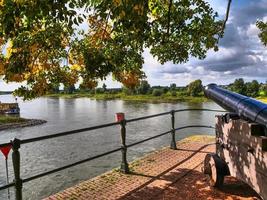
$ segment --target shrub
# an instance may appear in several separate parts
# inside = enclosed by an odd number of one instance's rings
[[[104,92],[105,91],[101,88],[96,88],[95,91],[96,94],[103,94]]]
[[[247,95],[253,97],[257,97],[259,95],[260,85],[257,80],[254,80],[251,82],[246,83],[247,91],[246,90]]]
[[[163,88],[163,93],[165,94],[170,90],[166,87]]]
[[[177,95],[176,91],[172,91],[170,92],[171,96],[176,97]]]
[[[163,94],[163,90],[159,89],[154,89],[152,93],[153,96],[161,96]]]
[[[140,84],[137,88],[137,93],[140,94],[148,94],[149,91],[151,87],[149,83],[147,82],[149,81],[143,80],[142,80]]]
[[[202,81],[198,79],[199,80],[196,80],[190,83],[187,87],[188,94],[191,96],[198,96],[200,92],[201,94],[202,90],[202,86],[203,88],[202,83]]]

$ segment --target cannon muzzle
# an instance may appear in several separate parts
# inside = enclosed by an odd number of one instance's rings
[[[228,111],[237,114],[240,118],[252,121],[265,126],[267,125],[267,104],[261,102],[249,97],[236,93],[230,91],[217,86],[216,84],[209,84],[209,85],[205,87],[204,92],[205,96],[210,99],[214,101],[219,105]]]

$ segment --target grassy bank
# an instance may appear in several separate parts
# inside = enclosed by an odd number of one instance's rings
[[[265,103],[267,103],[267,97],[260,97],[256,98],[256,99]]]
[[[159,103],[166,102],[188,102],[197,103],[209,101],[206,97],[202,96],[196,97],[180,95],[174,96],[169,95],[171,94],[164,94],[160,96],[154,96],[150,94],[148,95],[126,95],[125,93],[109,94],[105,93],[101,94],[79,93],[67,94],[61,93],[57,93],[59,94],[51,94],[47,95],[48,97],[65,98],[78,98],[85,97],[100,100],[110,100],[117,99],[130,101],[151,102]],[[256,99],[265,103],[267,103],[267,97],[263,96],[261,96],[256,98]]]
[[[25,122],[28,120],[23,118],[11,116],[1,115],[0,116],[0,125],[4,124],[19,123]]]
[[[208,99],[202,96],[198,97],[184,96],[176,95],[178,96],[172,96],[168,94],[164,94],[160,96],[146,95],[127,95],[123,93],[111,94],[99,94],[79,93],[76,93],[72,94],[50,94],[46,96],[50,97],[54,97],[69,98],[75,98],[86,97],[99,100],[110,100],[117,99],[131,101],[150,102],[160,103],[163,102],[190,102],[195,103],[204,102]]]

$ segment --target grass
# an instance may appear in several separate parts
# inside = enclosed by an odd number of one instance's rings
[[[203,142],[208,143],[215,142],[215,136],[207,135],[193,135],[188,137],[187,137],[181,140],[180,142],[182,143],[197,142]]]
[[[259,97],[256,99],[265,103],[267,103],[267,97],[265,96],[266,97],[263,96]]]
[[[23,118],[11,116],[0,115],[0,125],[3,124],[17,123],[26,122],[27,120]]]
[[[119,99],[129,101],[149,102],[157,103],[170,102],[185,102],[198,103],[208,101],[208,99],[203,96],[198,97],[184,96],[181,95],[173,96],[167,93],[160,96],[146,95],[127,95],[123,93],[111,94],[105,94],[107,93],[101,94],[100,94],[80,93],[76,93],[72,94],[50,94],[46,96],[51,97],[71,98],[78,98],[85,97],[94,99],[99,100],[108,100]]]

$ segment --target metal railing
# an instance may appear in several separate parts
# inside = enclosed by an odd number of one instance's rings
[[[109,123],[90,127],[63,132],[58,133],[50,135],[43,136],[37,137],[21,140],[16,138],[8,143],[0,144],[0,148],[3,147],[12,147],[12,161],[14,172],[14,178],[13,182],[2,186],[0,186],[0,191],[11,187],[15,187],[15,200],[22,200],[22,189],[23,183],[25,183],[42,177],[83,163],[105,156],[116,152],[121,151],[122,155],[121,164],[120,168],[123,173],[128,173],[130,172],[127,160],[127,149],[134,146],[165,135],[170,133],[171,137],[170,149],[177,149],[175,135],[176,131],[188,128],[195,128],[197,127],[214,129],[214,127],[205,125],[192,125],[175,128],[175,113],[187,111],[198,111],[221,112],[226,112],[221,110],[205,109],[182,109],[178,110],[173,110],[166,112],[130,119],[124,119],[118,122]],[[20,173],[20,154],[19,150],[22,145],[35,142],[64,136],[103,128],[114,126],[120,125],[121,147],[81,160],[61,167],[32,176],[24,179],[21,178]],[[167,131],[131,144],[126,144],[126,124],[133,122],[171,114],[171,129]]]

